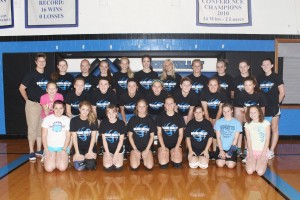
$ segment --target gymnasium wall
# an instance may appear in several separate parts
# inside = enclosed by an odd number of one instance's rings
[[[300,31],[300,1],[294,0],[251,0],[251,8],[252,26],[230,27],[208,27],[196,25],[196,0],[78,0],[78,10],[79,26],[71,28],[31,28],[25,29],[25,13],[24,0],[14,0],[14,16],[15,22],[13,28],[3,29],[0,34],[4,36],[39,35],[84,34],[96,34],[101,33],[105,34],[124,33],[215,33],[226,34],[230,33],[235,34],[275,34],[298,35]],[[219,2],[215,0],[200,0],[206,2]]]

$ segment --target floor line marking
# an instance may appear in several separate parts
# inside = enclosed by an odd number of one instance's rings
[[[18,158],[10,163],[9,163],[3,167],[1,168],[0,169],[0,179],[1,179],[11,172],[16,169],[23,164],[28,161],[28,154],[27,154],[25,155],[24,155]]]

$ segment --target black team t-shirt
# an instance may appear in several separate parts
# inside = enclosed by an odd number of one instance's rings
[[[203,89],[207,87],[208,82],[208,78],[206,76],[202,75],[198,76],[200,77],[196,77],[192,74],[189,74],[191,75],[188,75],[188,79],[189,77],[192,81],[192,89],[197,95],[199,98],[201,95],[201,91],[202,93]]]
[[[234,96],[233,105],[236,107],[238,107],[238,99],[240,92],[244,91],[244,80],[248,77],[243,77],[240,75],[236,77],[235,77],[233,81],[233,86]]]
[[[79,106],[80,102],[85,101],[89,101],[89,95],[87,91],[83,91],[81,95],[79,96],[78,97],[75,93],[75,90],[71,90],[66,96],[65,101],[65,103],[71,106],[71,111],[72,115],[79,115]]]
[[[133,133],[132,137],[133,136],[134,143],[139,151],[141,151],[141,152],[145,150],[149,142],[150,138],[150,133],[152,133],[156,132],[156,128],[155,124],[153,120],[150,116],[145,116],[147,117],[142,118],[136,115],[129,120],[127,127],[128,132],[132,132]]]
[[[146,95],[146,100],[148,104],[148,110],[149,114],[154,115],[158,115],[164,111],[164,104],[166,97],[167,99],[168,93],[166,91],[162,90],[160,94],[161,95],[156,96],[152,91],[148,93],[147,97]]]
[[[62,94],[64,97],[65,98],[68,93],[72,90],[73,86],[74,79],[73,75],[72,75],[68,73],[64,74],[66,75],[59,75],[58,80],[57,78],[56,82],[58,89],[58,93]]]
[[[283,81],[277,74],[274,73],[272,73],[268,76],[264,75],[266,74],[261,75],[258,79],[258,82],[262,92],[265,94],[267,100],[267,104],[265,112],[265,116],[275,116],[279,111],[279,93],[278,86],[279,86],[285,83]]]
[[[139,92],[144,95],[145,95],[151,90],[152,84],[154,79],[158,79],[158,75],[157,72],[152,71],[148,73],[146,73],[142,70],[139,71],[134,74],[135,79],[139,82]]]
[[[185,123],[183,117],[179,114],[175,112],[173,116],[168,116],[165,111],[156,118],[156,125],[157,127],[161,127],[162,131],[162,135],[165,146],[170,149],[175,147],[177,143],[179,135],[179,129],[185,127]]]
[[[191,90],[189,93],[186,97],[183,96],[181,91],[179,88],[174,94],[174,98],[176,102],[178,109],[178,113],[182,115],[183,116],[187,116],[189,111],[190,106],[196,106],[199,102],[197,95]]]
[[[44,94],[46,93],[46,86],[48,82],[50,77],[45,72],[43,73],[39,73],[36,69],[26,74],[21,83],[25,86],[26,86],[26,90],[27,94],[29,100],[36,102],[40,102],[40,97]]]
[[[70,132],[75,132],[76,134],[78,145],[79,150],[87,150],[89,149],[92,133],[92,131],[97,131],[97,120],[95,123],[89,124],[88,120],[81,120],[79,116],[72,118],[70,122]]]
[[[249,107],[254,105],[258,105],[260,107],[266,107],[267,105],[267,103],[266,98],[264,94],[260,92],[254,92],[253,94],[249,94],[245,91],[241,91],[238,97],[238,106],[241,107]]]
[[[163,81],[164,88],[167,93],[172,95],[179,87],[180,89],[180,83],[182,76],[177,73],[175,73],[175,78],[171,77],[173,76],[167,75],[167,79]]]
[[[186,137],[190,138],[192,148],[195,153],[199,156],[198,154],[202,153],[206,147],[208,140],[211,136],[212,138],[214,134],[214,131],[212,125],[208,120],[204,119],[200,122],[195,120],[196,119],[192,119],[187,125],[185,131],[185,133]]]
[[[143,98],[143,97],[138,91],[135,96],[131,98],[128,94],[129,93],[125,93],[122,95],[121,96],[119,100],[119,104],[120,106],[124,106],[125,114],[134,114],[134,109],[135,111],[136,104],[138,100]]]
[[[210,118],[215,119],[219,109],[220,103],[225,103],[227,102],[227,98],[225,93],[223,92],[218,91],[215,93],[211,93],[207,87],[202,93],[201,96],[201,101],[203,101],[207,102],[208,111]]]
[[[114,73],[113,75],[115,83],[116,88],[116,92],[118,96],[123,95],[121,94],[127,93],[127,81],[129,78],[127,73],[123,73],[119,71],[119,72]]]
[[[79,74],[75,77],[78,78],[83,78],[85,82],[84,89],[86,91],[90,92],[94,90],[98,84],[97,79],[97,77],[92,74],[90,74],[87,76],[83,76],[82,73]]]
[[[231,98],[231,91],[233,91],[233,78],[228,74],[223,75],[225,76],[220,76],[217,74],[216,73],[215,77],[218,78],[220,86],[225,92],[228,100],[229,102]]]
[[[110,153],[114,154],[117,148],[118,144],[120,140],[120,136],[125,134],[126,132],[126,127],[123,121],[118,119],[117,120],[115,123],[111,123],[108,119],[104,119],[100,124],[99,133],[100,134],[104,135],[108,145],[109,153]],[[124,148],[121,148],[119,153],[122,153],[123,149]]]
[[[105,94],[102,94],[100,90],[101,89],[96,89],[92,92],[91,101],[92,105],[95,106],[96,106],[97,115],[97,119],[103,120],[102,119],[106,118],[106,112],[105,114],[106,108],[107,106],[111,104],[113,105],[117,105],[117,97],[115,93],[112,89],[109,88]]]

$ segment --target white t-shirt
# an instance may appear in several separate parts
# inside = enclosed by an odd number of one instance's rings
[[[258,123],[251,121],[253,122],[247,123],[245,124],[245,128],[247,128],[249,130],[252,144],[252,150],[258,151],[262,151],[264,147],[266,139],[266,127],[269,126],[270,126],[270,122],[266,120],[265,120],[261,123],[258,122]]]
[[[48,129],[47,141],[47,145],[50,147],[63,147],[66,137],[66,132],[69,131],[70,119],[69,117],[65,116],[64,115],[58,118],[54,116],[54,114],[53,114],[51,115],[50,115],[45,118],[44,119],[42,123],[42,127]]]

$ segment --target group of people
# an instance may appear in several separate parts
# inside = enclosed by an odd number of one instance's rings
[[[174,64],[171,59],[167,59],[163,62],[161,76],[151,68],[151,58],[148,54],[142,57],[142,69],[134,74],[130,68],[130,60],[124,56],[120,60],[120,71],[112,75],[109,69],[109,64],[105,59],[100,62],[100,76],[96,77],[90,71],[90,62],[85,59],[80,62],[81,73],[74,78],[71,74],[67,73],[67,60],[60,60],[57,65],[58,70],[49,77],[43,72],[46,65],[46,54],[40,53],[35,57],[36,69],[25,76],[19,88],[21,95],[26,100],[25,111],[28,128],[29,154],[29,160],[35,160],[37,156],[43,156],[45,171],[52,171],[56,168],[63,172],[68,166],[70,148],[74,147],[73,163],[76,170],[91,169],[96,169],[97,142],[103,150],[103,167],[107,170],[118,170],[122,168],[124,157],[128,151],[131,170],[138,169],[142,160],[146,169],[152,169],[154,164],[153,151],[157,149],[158,162],[161,168],[167,168],[170,162],[174,167],[181,168],[184,149],[188,150],[188,161],[191,168],[208,168],[209,159],[214,159],[219,167],[227,166],[232,169],[236,165],[237,157],[241,156],[246,164],[246,170],[250,174],[256,171],[261,176],[266,170],[268,159],[274,158],[274,150],[278,141],[278,125],[280,112],[279,105],[283,100],[285,93],[283,81],[278,75],[273,72],[274,66],[272,60],[268,58],[263,60],[261,66],[264,72],[260,77],[255,78],[249,73],[250,66],[247,61],[241,60],[239,64],[240,75],[235,78],[226,73],[227,61],[223,59],[216,61],[217,74],[209,79],[201,73],[203,65],[200,59],[194,59],[191,66],[193,71],[188,77],[182,77],[176,72]],[[37,145],[37,151],[34,151],[35,140]],[[42,152],[42,143],[44,148]]]

